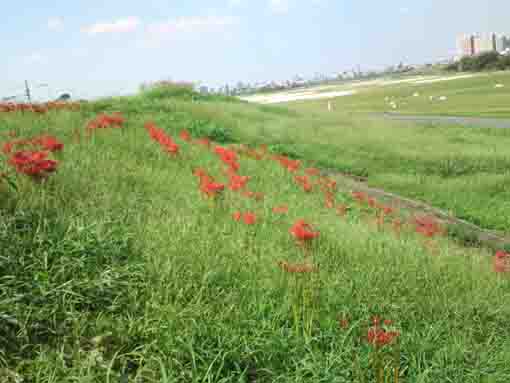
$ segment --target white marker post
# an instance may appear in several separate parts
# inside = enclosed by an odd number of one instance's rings
[[[330,112],[332,110],[331,101],[328,101],[328,111]]]

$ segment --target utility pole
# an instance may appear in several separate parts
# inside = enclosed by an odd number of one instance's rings
[[[30,89],[28,83],[27,79],[26,81],[25,79],[26,96],[27,98],[29,103],[31,103],[31,98]]]

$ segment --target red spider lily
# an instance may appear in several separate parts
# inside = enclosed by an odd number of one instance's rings
[[[283,214],[287,213],[289,209],[288,208],[287,206],[277,206],[279,207],[275,207],[272,209],[273,213],[279,214]]]
[[[185,129],[180,131],[179,137],[184,141],[189,142],[191,141],[191,137],[190,133],[186,130]]]
[[[337,186],[337,182],[326,177],[319,177],[317,181],[317,184],[321,185],[321,190],[325,191],[335,191]]]
[[[246,225],[253,225],[255,224],[257,219],[255,214],[250,212],[246,212],[243,216],[243,220]]]
[[[239,169],[239,164],[237,161],[238,157],[235,151],[230,150],[223,147],[217,146],[214,150],[215,152],[219,157],[222,162],[230,168],[231,172],[237,172]]]
[[[302,243],[310,242],[312,240],[318,237],[321,234],[318,232],[313,232],[311,226],[303,220],[298,220],[291,228],[289,231],[296,239]]]
[[[366,193],[357,191],[351,193],[352,197],[360,203],[360,204],[366,200],[367,200],[368,197]]]
[[[248,225],[253,225],[257,222],[256,216],[255,214],[250,212],[245,212],[243,215],[240,211],[236,211],[233,215],[233,219],[238,222],[242,221],[240,220],[242,219],[245,224]]]
[[[240,176],[234,173],[230,175],[230,179],[229,188],[233,191],[237,191],[243,189],[246,185],[246,184],[250,179],[252,177],[246,176]]]
[[[510,254],[502,251],[499,251],[495,254],[493,268],[494,268],[494,272],[499,273],[510,273]]]
[[[44,178],[50,173],[56,170],[58,163],[57,161],[47,159],[48,154],[47,152],[33,151],[18,151],[12,155],[8,162],[11,165],[15,168],[17,172],[25,174],[34,178]]]
[[[201,182],[200,190],[205,194],[210,197],[214,197],[218,195],[220,193],[224,191],[225,185],[207,180],[202,179],[203,182]]]
[[[315,176],[320,174],[320,170],[316,168],[308,168],[306,169],[305,170],[305,174],[309,175],[310,176]]]
[[[391,326],[393,323],[393,321],[388,319],[384,320],[384,325],[387,326]]]
[[[15,140],[8,142],[3,145],[2,150],[5,154],[9,154],[13,152],[14,147],[21,146],[30,146],[34,148],[40,148],[46,151],[54,152],[63,150],[64,145],[58,141],[55,137],[51,136],[42,136],[29,139],[21,139]]]
[[[370,344],[374,345],[379,348],[392,343],[396,339],[400,336],[400,333],[396,331],[387,331],[384,329],[377,326],[373,326],[368,329],[367,339]]]
[[[158,128],[153,122],[148,122],[144,126],[153,140],[159,143],[162,148],[167,152],[175,156],[179,153],[180,147],[173,140],[170,136],[166,135],[165,130]]]
[[[368,198],[367,202],[369,207],[374,208],[375,208],[377,204],[377,200],[374,198]]]
[[[294,179],[296,183],[302,187],[305,192],[310,192],[313,190],[313,186],[309,180],[307,176],[295,176]]]
[[[438,221],[434,217],[426,216],[420,217],[414,217],[414,222],[416,226],[416,232],[425,236],[426,237],[430,238],[436,235],[445,233]]]
[[[283,156],[274,156],[273,159],[277,160],[281,165],[282,167],[286,169],[290,172],[295,172],[300,168],[301,164],[302,163],[298,160],[292,160],[287,157]]]
[[[195,144],[209,148],[211,144],[211,141],[207,138],[200,138],[195,141]]]
[[[288,264],[290,263],[283,261],[279,261],[278,264],[282,270],[288,273],[299,274],[310,273],[318,271],[318,269],[316,266],[308,264]]]
[[[61,142],[58,141],[55,137],[51,136],[43,136],[33,139],[33,143],[38,145],[42,147],[42,148],[51,152],[53,152],[62,151],[64,146]]]
[[[120,113],[112,113],[111,115],[103,114],[98,115],[86,125],[89,132],[96,129],[117,128],[121,128],[125,121]]]
[[[18,103],[20,104],[12,103],[0,103],[0,112],[8,113],[11,112],[32,112],[40,114],[45,113],[51,110],[60,110],[64,109],[71,110],[76,110],[80,108],[80,105],[77,103],[71,103],[67,102],[63,103],[57,102],[49,102],[41,104],[30,104]]]
[[[393,213],[394,211],[394,209],[392,207],[383,205],[376,205],[377,209],[381,210],[384,215],[389,215]]]

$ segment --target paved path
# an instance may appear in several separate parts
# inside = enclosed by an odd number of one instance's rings
[[[500,128],[503,129],[510,129],[510,119],[486,118],[466,117],[444,116],[432,116],[408,115],[392,113],[381,113],[377,114],[372,114],[375,116],[393,120],[406,121],[421,123],[446,124],[455,125],[459,125],[467,127]]]

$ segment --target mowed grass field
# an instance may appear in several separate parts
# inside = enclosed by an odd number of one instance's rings
[[[357,113],[389,112],[416,115],[454,116],[477,117],[510,118],[510,71],[503,72],[467,74],[458,74],[447,76],[426,77],[412,82],[407,82],[385,85],[357,85],[358,94],[352,96],[336,98],[333,105],[340,110]],[[303,110],[324,109],[325,101],[310,101],[300,104]],[[341,89],[351,89],[348,84],[344,84]],[[405,81],[411,81],[405,77],[401,78]],[[451,78],[447,81],[437,81],[443,79]],[[446,96],[446,100],[439,99]],[[391,105],[393,102],[396,108]]]
[[[383,224],[374,224],[375,210],[354,201],[349,194],[335,193],[335,204],[349,208],[344,216],[325,206],[323,194],[316,188],[308,194],[293,181],[308,166],[325,166],[368,175],[371,182],[385,184],[451,208],[490,227],[506,228],[509,211],[501,181],[508,180],[508,158],[502,151],[510,137],[505,131],[432,129],[371,123],[335,113],[329,116],[274,107],[263,107],[230,101],[191,101],[155,92],[129,98],[105,100],[86,105],[79,111],[50,112],[42,115],[14,113],[0,115],[1,142],[51,133],[64,143],[57,172],[40,184],[20,175],[15,176],[3,157],[0,170],[9,172],[18,190],[14,191],[4,181],[0,187],[0,381],[55,382],[362,382],[360,371],[373,382],[373,348],[366,340],[374,315],[392,321],[387,330],[398,331],[398,354],[389,346],[401,382],[508,382],[510,378],[510,279],[494,272],[492,251],[464,248],[443,237],[424,238],[406,223],[397,231],[389,215]],[[300,157],[304,161],[297,173],[290,173],[268,155],[259,160],[241,155],[239,174],[252,177],[246,187],[264,198],[249,198],[227,189],[218,200],[205,199],[192,172],[202,167],[219,182],[228,182],[215,152],[177,138],[184,128],[196,138],[207,136],[221,143],[267,144],[270,151]],[[87,137],[85,126],[98,112],[121,112],[126,121],[122,128],[99,129]],[[180,156],[171,156],[150,138],[143,124],[152,120],[180,145]],[[321,234],[306,248],[299,246],[288,231],[299,218],[307,221]],[[303,274],[284,272],[278,262],[314,265],[318,271]],[[236,211],[255,213],[256,223],[250,226],[232,219]],[[287,206],[287,213],[274,213],[273,208]]]

